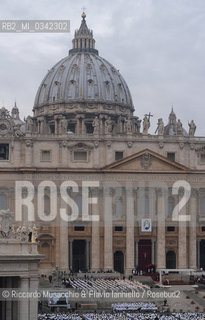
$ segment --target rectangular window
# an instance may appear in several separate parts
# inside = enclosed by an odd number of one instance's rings
[[[167,158],[172,161],[175,161],[175,153],[173,152],[167,152]]]
[[[0,144],[0,160],[9,160],[9,144]]]
[[[94,132],[94,128],[92,124],[93,123],[88,123],[90,122],[86,123],[85,124],[86,128],[86,132],[89,134],[92,134]]]
[[[205,232],[205,226],[202,226],[202,232]]]
[[[50,161],[51,159],[51,151],[49,150],[42,150],[41,153],[41,161]]]
[[[168,232],[174,232],[175,231],[175,227],[173,226],[168,226],[167,229]]]
[[[68,126],[68,131],[71,132],[75,133],[75,129],[76,125],[75,123],[69,123]]]
[[[115,231],[119,232],[123,231],[123,227],[121,226],[115,226]]]
[[[205,164],[205,154],[201,154],[200,157],[201,163]]]
[[[83,226],[75,226],[74,229],[74,231],[84,231],[85,229],[85,227]]]
[[[75,151],[74,154],[74,160],[77,161],[87,161],[87,152],[85,151]]]
[[[50,126],[50,133],[53,134],[55,133],[55,125],[54,124],[50,124],[49,128]]]
[[[118,161],[122,159],[123,157],[123,152],[119,151],[116,151],[115,154],[115,160]]]

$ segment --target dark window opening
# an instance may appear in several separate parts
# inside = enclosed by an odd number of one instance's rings
[[[84,231],[85,229],[85,227],[83,226],[75,226],[74,229],[74,231]]]
[[[115,153],[115,160],[118,161],[122,159],[123,157],[123,152],[117,151]]]
[[[51,151],[49,150],[42,150],[41,153],[41,161],[50,161],[51,159]]]
[[[94,132],[94,128],[92,124],[93,123],[85,123],[86,128],[86,132],[89,134],[92,134]]]
[[[68,126],[68,131],[75,133],[75,127],[76,127],[75,123],[69,123]]]
[[[175,231],[175,227],[173,226],[168,226],[167,229],[168,232],[174,232]]]
[[[172,161],[175,161],[175,153],[171,152],[168,152],[167,154],[167,158]]]
[[[205,232],[205,226],[202,226],[202,232]]]
[[[75,151],[74,154],[74,160],[77,161],[87,161],[87,152],[85,151]]]
[[[204,195],[200,197],[200,214],[204,216],[205,214],[205,196]]]
[[[9,144],[0,144],[0,160],[9,160]]]
[[[115,231],[119,232],[123,231],[123,227],[121,226],[115,226]]]
[[[205,154],[202,154],[200,155],[201,163],[205,163]]]
[[[51,125],[50,126],[50,130],[51,134],[54,134],[55,132],[55,125],[53,124]]]

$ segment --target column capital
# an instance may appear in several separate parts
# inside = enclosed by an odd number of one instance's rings
[[[132,188],[134,187],[127,187],[126,190],[126,195],[129,197],[134,197],[135,191],[136,190]]]
[[[103,195],[106,197],[112,197],[114,194],[114,188],[110,187],[103,187]]]
[[[191,188],[191,197],[196,198],[199,196],[199,189],[195,188]]]
[[[157,197],[162,197],[163,195],[163,189],[161,188],[156,188],[156,191]]]

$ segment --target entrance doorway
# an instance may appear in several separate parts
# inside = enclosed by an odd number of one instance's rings
[[[166,268],[169,269],[176,269],[176,253],[173,251],[168,251],[166,254]]]
[[[139,240],[138,247],[138,269],[144,271],[146,270],[146,266],[151,264],[152,262],[152,244],[151,240],[147,240],[148,239],[144,240]]]
[[[115,271],[123,274],[124,272],[124,255],[122,251],[116,251],[114,254],[114,269]]]
[[[73,243],[73,271],[76,272],[82,271],[86,271],[86,241],[84,240],[74,240]]]
[[[205,271],[205,241],[204,239],[200,241],[200,268],[203,268]]]
[[[0,319],[3,320],[18,320],[19,318],[18,314],[19,310],[19,305],[18,301],[12,301],[8,299],[9,300],[4,300],[0,301]],[[20,279],[17,277],[0,277],[0,288],[14,289],[19,287]]]

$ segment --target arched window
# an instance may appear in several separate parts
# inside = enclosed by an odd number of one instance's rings
[[[200,197],[200,215],[205,215],[205,195],[204,195]]]
[[[173,211],[175,206],[175,202],[174,197],[170,196],[168,198],[168,217],[172,217]]]
[[[4,194],[0,194],[0,210],[4,209],[8,209],[8,207],[7,196]]]

